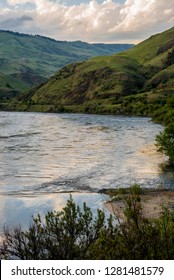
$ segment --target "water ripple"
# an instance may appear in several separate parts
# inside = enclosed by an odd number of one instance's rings
[[[30,113],[0,112],[1,118],[1,122],[3,129],[0,130],[0,190],[22,189],[26,185],[29,190],[34,186],[40,186],[38,190],[54,190],[58,191],[63,190],[97,190],[104,187],[111,187],[126,186],[136,179],[141,183],[147,186],[153,182],[161,184],[165,181],[159,171],[159,164],[165,160],[155,156],[156,151],[153,147],[153,152],[148,153],[146,148],[153,143],[157,133],[163,129],[161,125],[154,124],[147,118],[108,116],[61,114],[44,114]]]

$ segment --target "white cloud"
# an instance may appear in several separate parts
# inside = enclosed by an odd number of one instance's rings
[[[11,29],[21,32],[38,33],[56,38],[60,40],[80,40],[92,42],[130,42],[134,42],[142,40],[153,34],[164,30],[171,27],[174,22],[173,7],[173,0],[164,1],[162,0],[127,0],[124,4],[111,0],[106,0],[101,3],[97,2],[97,0],[92,0],[87,3],[80,2],[82,4],[68,6],[61,1],[37,0],[8,0],[9,8],[6,12],[0,12],[0,27],[6,28],[4,22],[8,22],[8,19],[17,19],[23,16],[32,18],[33,20],[20,26],[15,26]]]
[[[8,4],[11,5],[15,5],[24,4],[30,1],[22,0],[7,0]],[[33,2],[32,0],[31,2]]]

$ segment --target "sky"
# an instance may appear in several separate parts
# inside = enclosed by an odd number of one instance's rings
[[[30,34],[37,34],[54,38],[54,39],[72,41],[79,40],[91,43],[132,43],[136,44],[144,40],[152,35],[166,30],[174,26],[174,0],[87,0],[39,0],[0,0],[0,29]]]

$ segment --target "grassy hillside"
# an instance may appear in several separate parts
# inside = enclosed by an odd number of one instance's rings
[[[174,28],[151,37],[133,48],[124,52],[110,56],[105,56],[94,58],[84,62],[72,64],[63,68],[42,85],[30,91],[13,102],[10,108],[21,110],[48,111],[58,112],[62,111],[75,112],[103,113],[141,115],[154,117],[157,121],[167,123],[174,119],[173,109],[174,101]]]
[[[132,45],[126,44],[90,44],[79,41],[74,42],[58,41],[46,37],[38,36],[33,36],[6,31],[0,31],[0,99],[6,99],[16,95],[20,92],[23,92],[36,85],[40,84],[45,81],[54,73],[64,66],[73,62],[82,61],[100,55],[109,55],[126,49],[132,47]]]

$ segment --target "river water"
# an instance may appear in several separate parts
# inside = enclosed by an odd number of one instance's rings
[[[102,203],[106,198],[95,192],[102,188],[108,188],[127,187],[134,183],[139,183],[145,187],[157,186],[162,184],[168,187],[173,187],[173,182],[166,175],[161,173],[160,168],[160,164],[165,161],[164,157],[157,153],[154,144],[155,135],[163,129],[163,126],[152,123],[149,118],[71,114],[18,113],[14,112],[0,112],[0,224],[14,224],[19,223],[26,224],[32,216],[39,212],[44,213],[48,210],[60,210],[69,196],[68,192],[73,191],[75,200],[79,203],[86,201],[92,209],[103,207]]]

